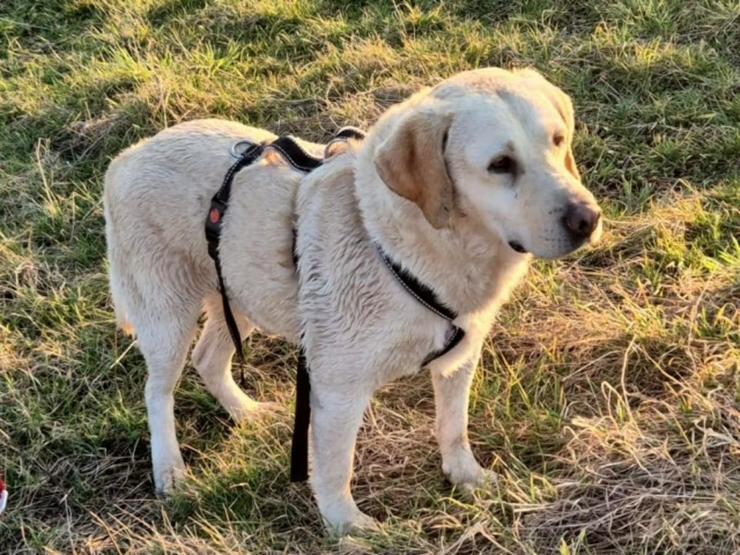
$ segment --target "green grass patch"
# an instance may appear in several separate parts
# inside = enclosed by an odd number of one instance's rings
[[[740,548],[740,429],[737,416],[740,307],[740,7],[730,0],[640,0],[397,2],[186,0],[6,0],[0,7],[0,473],[10,485],[10,510],[0,518],[0,545],[10,552],[165,552],[590,553],[736,553]],[[288,483],[289,414],[256,426],[234,426],[188,368],[177,393],[178,431],[191,477],[172,501],[157,500],[152,492],[143,390],[146,368],[135,346],[115,331],[107,289],[101,194],[105,166],[121,149],[169,125],[203,116],[222,117],[322,141],[344,123],[367,127],[392,103],[459,70],[487,66],[535,66],[573,97],[577,118],[576,157],[586,182],[604,205],[608,230],[601,245],[557,263],[537,263],[498,319],[478,372],[471,401],[470,434],[477,457],[499,475],[498,483],[470,499],[444,482],[432,436],[433,408],[429,376],[418,376],[381,392],[359,437],[354,492],[362,509],[386,522],[383,531],[359,539],[325,536],[308,486]],[[246,385],[255,396],[290,406],[295,352],[278,340],[251,338]]]

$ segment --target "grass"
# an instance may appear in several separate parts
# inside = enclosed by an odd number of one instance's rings
[[[8,553],[184,552],[575,553],[737,553],[740,549],[740,394],[740,6],[732,0],[632,0],[400,2],[189,0],[5,0],[0,7],[0,470],[10,487],[9,511],[0,518],[0,547]],[[343,124],[369,126],[388,105],[457,71],[485,66],[535,66],[574,97],[578,117],[576,155],[585,178],[605,207],[609,224],[602,244],[558,263],[538,263],[499,317],[476,379],[471,405],[471,436],[478,459],[501,474],[499,485],[468,500],[445,484],[431,433],[433,414],[429,377],[424,374],[384,390],[374,402],[359,440],[355,494],[362,509],[386,521],[384,532],[361,538],[334,538],[324,535],[307,485],[288,484],[289,415],[270,425],[234,427],[188,368],[177,393],[179,435],[191,473],[186,487],[171,501],[157,500],[152,493],[143,389],[145,366],[135,347],[115,331],[106,282],[101,193],[102,176],[111,157],[127,145],[178,121],[216,115],[322,141]],[[248,388],[258,397],[291,404],[295,351],[281,342],[256,336],[249,345]]]

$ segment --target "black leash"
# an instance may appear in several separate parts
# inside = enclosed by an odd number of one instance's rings
[[[291,447],[291,457],[290,482],[302,482],[308,480],[308,435],[310,419],[310,378],[302,345],[298,357],[296,384],[296,395],[294,421],[293,433]]]
[[[229,203],[234,176],[242,169],[256,161],[268,147],[275,149],[297,170],[307,173],[323,164],[324,159],[313,156],[302,149],[291,136],[282,136],[270,143],[253,143],[240,140],[232,149],[232,154],[238,159],[227,172],[221,187],[212,198],[205,228],[209,256],[214,260],[227,328],[235,346],[238,360],[244,362],[241,336],[229,302],[221,268],[219,248],[222,221]],[[310,376],[302,344],[297,364],[295,413],[291,452],[291,465],[290,480],[294,482],[305,481],[308,477],[308,433],[310,421]],[[433,290],[419,281],[385,253],[380,246],[375,246],[384,263],[396,280],[419,302],[428,309],[449,322],[450,328],[444,347],[425,358],[422,366],[447,353],[461,341],[465,334],[464,330],[453,323],[457,316],[455,312],[440,302]],[[364,132],[354,127],[343,127],[326,147],[337,141],[364,138]],[[295,229],[293,258],[297,272],[298,256],[295,247]],[[247,147],[240,153],[235,152],[236,147],[243,144]],[[244,386],[244,376],[242,372],[242,386]]]

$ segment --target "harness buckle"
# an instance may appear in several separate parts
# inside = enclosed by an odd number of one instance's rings
[[[216,261],[218,254],[217,250],[220,237],[222,219],[226,209],[226,204],[217,197],[212,198],[205,227],[205,233],[208,245],[208,250],[209,256]]]

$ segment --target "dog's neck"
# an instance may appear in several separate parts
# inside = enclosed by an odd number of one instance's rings
[[[361,151],[358,155],[355,176],[356,193],[364,224],[370,237],[393,259],[436,293],[440,301],[460,315],[487,310],[499,306],[526,270],[530,256],[516,253],[503,241],[462,209],[456,210],[450,221],[450,226],[440,229],[433,228],[416,205],[392,192],[379,177],[369,154]]]

